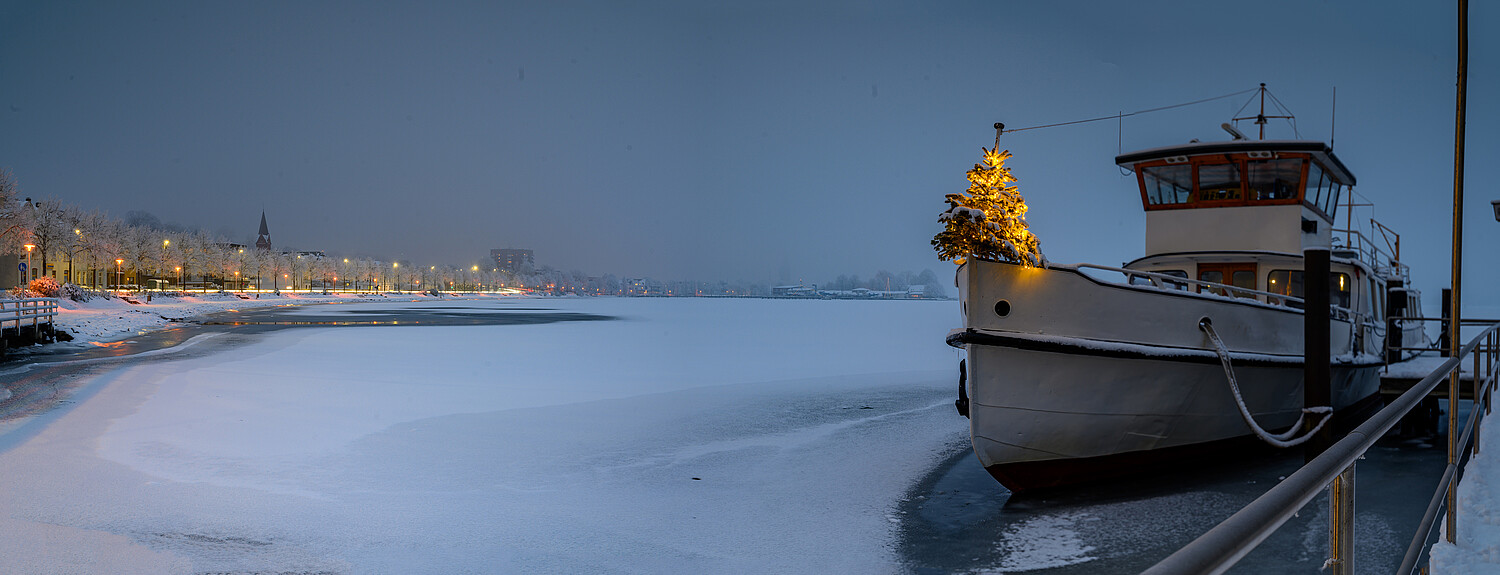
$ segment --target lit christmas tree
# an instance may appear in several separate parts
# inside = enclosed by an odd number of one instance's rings
[[[1046,260],[1040,251],[1037,237],[1029,232],[1025,219],[1027,204],[1012,183],[1015,179],[1003,162],[1012,155],[1007,151],[998,152],[998,144],[994,150],[984,149],[983,163],[977,164],[967,174],[970,186],[966,194],[948,194],[945,199],[951,207],[938,218],[946,227],[932,239],[932,244],[942,260],[951,260],[961,266],[970,257],[1015,263],[1026,267],[1043,266]]]

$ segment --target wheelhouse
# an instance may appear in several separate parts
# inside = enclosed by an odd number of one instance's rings
[[[1306,246],[1331,246],[1331,230],[1340,198],[1356,182],[1353,175],[1323,142],[1287,140],[1236,140],[1224,142],[1206,142],[1151,149],[1117,156],[1116,164],[1133,170],[1146,217],[1145,255],[1193,252],[1270,252],[1300,255]],[[1244,270],[1220,269],[1225,280]]]
[[[1341,194],[1355,182],[1354,177],[1326,145],[1315,141],[1263,141],[1236,140],[1229,142],[1200,143],[1141,151],[1118,156],[1115,163],[1133,170],[1137,177],[1143,207],[1146,211],[1184,209],[1285,205],[1304,205],[1330,223]]]

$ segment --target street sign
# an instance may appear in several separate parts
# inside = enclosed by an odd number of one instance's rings
[[[23,262],[20,262],[18,267],[20,272],[26,272],[28,267],[27,263]]]

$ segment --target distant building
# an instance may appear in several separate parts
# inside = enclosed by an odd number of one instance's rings
[[[794,285],[776,286],[771,288],[773,297],[817,297],[818,293],[817,285],[815,284],[810,287],[798,284],[800,285]]]
[[[490,252],[491,258],[495,263],[498,269],[507,271],[513,273],[517,273],[525,266],[530,266],[534,264],[533,255],[533,250],[527,249],[492,249]]]
[[[268,251],[272,249],[272,245],[268,229],[266,217],[263,211],[260,223],[258,238],[255,245],[260,251]]]

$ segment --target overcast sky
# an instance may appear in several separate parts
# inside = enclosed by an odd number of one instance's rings
[[[1301,138],[1330,139],[1384,223],[1402,233],[1402,256],[1416,268],[1419,286],[1433,293],[1448,283],[1457,8],[1443,2],[1033,2],[327,3],[81,3],[0,1],[0,166],[12,168],[28,196],[60,199],[115,214],[141,209],[171,222],[252,240],[263,209],[278,246],[464,265],[499,247],[532,247],[539,263],[565,269],[667,278],[826,281],[838,274],[930,269],[952,273],[929,247],[946,194],[965,189],[964,174],[993,140],[996,120],[1017,127],[1126,112],[1250,89],[1263,81],[1296,115]],[[1141,255],[1144,220],[1134,186],[1111,162],[1117,151],[1227,137],[1217,128],[1245,103],[1247,96],[1179,110],[1079,126],[1017,133],[1003,138],[1043,250],[1052,261],[1118,264]],[[1487,203],[1500,195],[1483,170],[1497,158],[1495,6],[1479,1],[1471,9],[1468,212],[1469,290],[1494,284],[1500,230]],[[1336,135],[1330,126],[1334,87],[1338,89]],[[1267,136],[1293,137],[1283,122]]]

